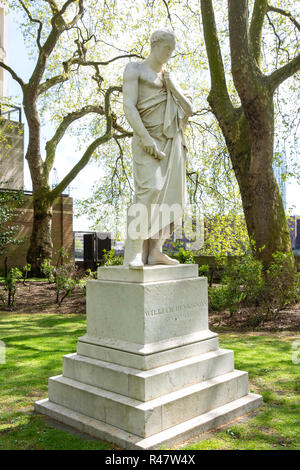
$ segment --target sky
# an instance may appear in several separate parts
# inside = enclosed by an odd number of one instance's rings
[[[29,58],[27,49],[25,47],[23,38],[12,16],[10,14],[8,18],[9,34],[8,39],[7,62],[25,81],[29,78],[31,72],[34,64]],[[101,171],[96,162],[92,161],[83,169],[70,185],[70,196],[76,199],[87,198],[92,195],[92,187],[95,182],[101,178]],[[68,136],[65,136],[59,145],[57,151],[57,156],[54,166],[56,169],[59,182],[77,162],[80,158],[80,154],[76,150],[75,140]],[[287,202],[288,208],[292,208],[291,213],[300,215],[300,189],[296,182],[293,181],[287,184]],[[8,84],[8,95],[14,97],[14,102],[19,106],[22,102],[22,97],[21,90],[18,84],[7,74]],[[92,223],[84,215],[79,218],[73,217],[73,231],[82,231],[89,230]],[[30,190],[32,189],[29,171],[26,159],[25,161],[24,176],[24,183],[25,189]],[[51,136],[53,131],[49,125],[42,133],[42,141]],[[25,124],[25,150],[28,137],[28,130],[26,127],[26,121],[23,112],[23,121]],[[52,171],[50,185],[55,182],[54,174]]]

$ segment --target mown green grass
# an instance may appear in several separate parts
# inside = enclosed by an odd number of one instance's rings
[[[211,438],[199,441],[184,447],[184,449],[196,449],[200,450],[211,449],[269,450],[300,449],[300,364],[292,363],[292,345],[294,341],[299,340],[299,335],[288,333],[284,335],[254,333],[250,334],[227,334],[220,335],[221,347],[234,350],[235,356],[235,368],[248,371],[250,392],[261,394],[264,400],[264,404],[253,417],[249,418],[246,423],[235,423],[213,434]]]
[[[114,449],[109,443],[86,439],[48,426],[43,417],[33,413],[33,403],[37,400],[47,397],[47,385],[48,377],[60,374],[62,369],[62,355],[76,351],[77,338],[85,333],[85,323],[86,319],[84,315],[48,315],[38,314],[32,315],[0,313],[0,338],[6,345],[6,364],[0,364],[0,449]],[[185,449],[300,449],[300,402],[299,398],[300,384],[299,376],[300,366],[292,363],[292,343],[298,338],[291,333],[281,335],[222,333],[220,339],[221,347],[235,350],[235,368],[249,371],[250,390],[263,395],[265,403],[258,412],[245,423],[235,423],[217,432],[209,434],[209,438],[185,445]]]

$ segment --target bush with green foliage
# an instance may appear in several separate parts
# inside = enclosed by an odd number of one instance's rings
[[[58,251],[58,257],[56,265],[53,265],[50,259],[46,259],[42,261],[41,266],[41,271],[47,278],[50,283],[55,283],[56,297],[56,303],[60,306],[65,298],[71,296],[74,290],[78,286],[85,288],[85,281],[80,278],[79,272],[73,261],[69,262],[68,263],[69,255],[63,246]]]
[[[172,256],[177,259],[181,264],[195,264],[194,256],[192,251],[191,250],[187,250],[182,247],[180,247],[177,253],[176,253]]]
[[[22,273],[23,285],[26,285],[26,280],[28,276],[28,274],[31,270],[31,265],[32,264],[28,263],[21,269]]]
[[[22,271],[16,267],[12,267],[9,271],[7,275],[4,280],[4,287],[5,291],[7,291],[8,295],[7,302],[7,306],[10,307],[15,305],[15,296],[17,289],[17,283],[23,276]],[[2,298],[3,300],[3,295]]]
[[[66,263],[56,268],[55,285],[56,283],[56,301],[58,304],[60,306],[65,298],[71,296],[74,290],[79,283],[80,280],[78,275],[78,271],[74,265],[74,263]]]
[[[41,263],[41,271],[45,276],[48,280],[49,284],[53,283],[55,282],[56,274],[56,267],[52,265],[51,260],[51,259],[46,258],[48,259],[44,259]]]
[[[200,265],[198,269],[198,272],[200,277],[202,276],[209,277],[209,265]]]
[[[300,300],[300,273],[295,272],[290,263],[290,253],[277,252],[272,255],[274,260],[271,264],[265,275],[265,301],[267,305],[269,305],[272,310],[279,309],[296,301]]]
[[[115,251],[113,247],[110,251],[108,251],[104,249],[103,252],[103,265],[106,266],[122,265],[123,263],[123,257],[115,254]]]
[[[242,257],[230,263],[227,260],[224,265],[224,273],[221,280],[221,286],[209,288],[209,302],[211,310],[221,311],[229,308],[231,315],[242,307],[249,306],[261,307],[268,312],[275,313],[287,305],[299,300],[300,296],[299,283],[299,276],[290,265],[289,260],[289,255],[277,251],[273,256],[273,261],[268,270],[264,273],[261,261],[257,260],[250,251]]]

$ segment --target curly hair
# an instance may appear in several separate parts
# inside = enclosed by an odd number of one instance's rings
[[[169,40],[171,40],[170,39],[174,41],[174,45],[176,40],[174,32],[170,29],[159,29],[155,31],[154,31],[152,35],[151,36],[151,47],[152,49],[154,45],[162,41]]]

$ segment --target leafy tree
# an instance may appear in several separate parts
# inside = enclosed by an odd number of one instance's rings
[[[255,242],[254,250],[257,257],[262,260],[265,268],[272,262],[272,254],[277,251],[291,253],[290,239],[280,192],[273,173],[272,164],[280,164],[283,147],[288,146],[292,157],[297,154],[296,130],[299,119],[296,108],[288,105],[297,98],[296,72],[299,68],[299,57],[297,53],[297,37],[299,24],[290,12],[282,7],[292,9],[294,2],[274,0],[275,6],[268,5],[266,1],[232,1],[228,3],[209,0],[197,1],[185,1],[171,0],[167,2],[158,1],[144,1],[137,11],[132,11],[132,18],[127,16],[127,29],[136,33],[135,41],[130,38],[130,46],[138,47],[147,52],[151,32],[163,19],[164,25],[174,29],[178,40],[175,54],[168,66],[170,70],[174,69],[182,87],[189,88],[194,100],[196,112],[186,131],[189,151],[187,166],[187,181],[190,202],[200,203],[211,225],[207,249],[211,253],[231,250],[237,228],[242,242],[237,248],[240,252],[250,236]],[[102,165],[106,165],[106,174],[95,188],[93,197],[79,205],[79,213],[89,213],[92,219],[109,231],[108,217],[101,217],[107,204],[114,204],[116,211],[121,197],[131,192],[132,180],[130,161],[130,147],[126,141],[120,141],[121,152],[110,142],[110,151],[102,160]],[[252,12],[249,26],[247,20],[248,8]],[[286,173],[287,177],[295,173],[290,169]],[[208,95],[209,106],[204,101]],[[284,82],[289,76],[288,86]],[[229,12],[229,29],[227,22]]]
[[[22,10],[24,14],[23,34],[25,39],[31,46],[31,52],[35,59],[35,66],[29,79],[26,83],[18,73],[5,63],[0,60],[0,66],[9,72],[22,89],[24,110],[29,130],[29,140],[25,157],[28,163],[32,181],[34,214],[33,227],[27,258],[32,267],[33,273],[39,274],[42,260],[52,257],[51,225],[52,221],[52,206],[55,199],[59,196],[90,160],[93,153],[113,136],[117,139],[129,135],[118,122],[116,116],[111,110],[111,97],[122,90],[119,85],[112,85],[102,72],[103,68],[116,60],[138,54],[124,52],[115,56],[104,46],[105,40],[99,48],[101,38],[96,35],[101,30],[105,36],[111,26],[101,11],[107,2],[76,0],[57,1],[53,0],[41,0],[34,2],[26,0],[7,0],[6,4],[13,10]],[[94,132],[82,139],[83,152],[80,160],[52,190],[49,184],[49,176],[54,164],[57,148],[63,137],[78,120],[87,129],[84,118],[91,114],[98,117],[92,124]],[[44,159],[42,156],[41,145],[42,125],[49,121],[49,112],[51,124],[55,125],[52,137],[46,142]],[[97,8],[100,25],[96,32],[93,22]],[[99,54],[103,54],[104,58],[99,59]]]
[[[264,25],[270,14],[276,13],[289,19],[296,30],[300,30],[300,25],[290,12],[270,5],[267,0],[255,0],[250,21],[248,11],[248,0],[228,0],[229,39],[230,43],[231,70],[235,89],[240,100],[239,106],[234,104],[229,93],[217,30],[212,0],[201,0],[201,9],[205,41],[210,70],[211,86],[208,101],[218,121],[224,135],[240,190],[249,237],[255,240],[256,254],[262,261],[265,267],[269,266],[276,251],[291,253],[290,260],[293,265],[291,244],[281,195],[272,170],[274,147],[274,94],[280,85],[300,69],[300,56],[297,52],[297,46],[288,53],[290,60],[270,73],[264,71],[262,65],[262,38]]]
[[[237,217],[244,211],[249,236],[256,241],[257,255],[267,267],[275,251],[289,252],[290,244],[281,197],[272,170],[273,158],[280,160],[281,147],[277,143],[289,138],[292,129],[296,129],[296,110],[288,107],[288,101],[295,98],[297,90],[294,82],[289,81],[290,85],[287,95],[278,92],[278,84],[298,70],[296,51],[298,21],[281,6],[292,8],[294,2],[274,0],[275,6],[266,5],[266,1],[250,1],[249,6],[252,11],[249,34],[247,34],[247,1],[229,1],[229,8],[222,2],[189,0],[149,1],[113,0],[88,2],[71,0],[65,2],[48,0],[35,2],[11,0],[10,4],[23,9],[28,21],[23,27],[26,40],[37,43],[35,71],[25,88],[36,86],[33,96],[38,97],[33,108],[45,120],[49,120],[49,112],[56,129],[46,145],[46,157],[34,157],[38,152],[27,153],[27,160],[32,162],[31,167],[35,197],[36,229],[41,226],[38,239],[45,239],[44,233],[50,234],[51,207],[45,195],[57,196],[72,180],[93,154],[105,170],[105,176],[95,191],[94,197],[82,204],[82,211],[91,213],[92,219],[110,203],[117,209],[121,197],[130,197],[133,185],[132,180],[130,141],[122,138],[130,135],[124,119],[118,97],[112,94],[114,113],[105,113],[104,97],[114,82],[120,91],[122,69],[129,58],[143,57],[148,54],[150,33],[161,24],[174,28],[178,39],[177,51],[168,67],[176,70],[176,75],[184,89],[190,89],[197,110],[187,130],[189,154],[187,166],[187,175],[189,199],[202,205],[204,211],[212,218],[217,213],[224,216],[235,213]],[[54,190],[49,189],[49,173],[54,161],[56,147],[65,132],[78,136],[80,148],[89,148],[90,141],[97,142],[96,136],[103,134],[106,145],[83,154],[82,159]],[[80,116],[68,110],[95,106],[101,110],[91,122]],[[35,257],[49,258],[52,242],[48,239]],[[31,136],[37,135],[40,123],[31,121]],[[45,49],[50,37],[57,40],[51,43],[50,52],[45,55]],[[240,74],[238,68],[242,58],[246,62]],[[117,56],[111,57],[112,48],[118,51]],[[274,130],[277,139],[273,153]],[[36,80],[40,75],[44,79],[37,85]],[[25,109],[32,103],[24,99]],[[32,25],[36,25],[37,33],[35,37]],[[206,49],[209,61],[209,72],[207,66]],[[227,24],[227,10],[229,14],[229,30]],[[41,139],[29,139],[32,144]],[[33,239],[32,246],[40,245]],[[239,49],[240,34],[243,40]],[[36,114],[29,112],[28,119]],[[215,15],[219,31],[218,39]],[[114,132],[104,131],[112,127]],[[210,74],[211,86],[207,83]],[[38,68],[42,62],[44,69]]]

